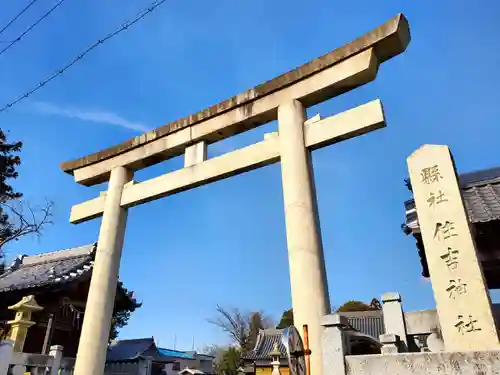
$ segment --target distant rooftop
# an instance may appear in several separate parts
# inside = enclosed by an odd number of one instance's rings
[[[462,174],[459,175],[459,181],[462,186],[466,187],[470,187],[474,186],[500,182],[500,167],[496,167],[488,169],[475,171]]]
[[[195,359],[195,357],[193,353],[189,353],[187,352],[169,349],[163,348],[158,348],[158,351],[163,355],[178,358],[191,359]]]
[[[107,356],[107,362],[117,362],[134,360],[139,358],[146,352],[152,348],[155,344],[153,338],[147,338],[143,339],[121,340],[114,343],[109,346]]]
[[[142,339],[121,340],[114,343],[109,346],[108,349],[106,361],[109,362],[123,362],[134,361],[143,358],[151,358],[155,361],[166,363],[174,362],[171,359],[161,354],[156,346],[153,338],[140,338]]]
[[[383,315],[381,310],[372,310],[368,311],[339,313],[341,315],[347,317],[350,326],[357,331],[370,336],[377,340],[378,340],[380,334],[384,333]],[[245,360],[270,360],[272,357],[268,354],[274,349],[274,345],[278,343],[278,348],[281,354],[282,359],[286,358],[286,349],[282,342],[283,329],[267,329],[265,330],[260,330],[255,347],[255,348],[245,355]]]
[[[163,354],[162,355],[174,358],[187,359],[193,359],[208,360],[212,360],[216,357],[210,355],[197,353],[196,351],[182,351],[164,348],[158,348],[159,353]]]

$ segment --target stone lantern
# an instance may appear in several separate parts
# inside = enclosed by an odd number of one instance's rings
[[[274,346],[273,350],[268,354],[271,356],[272,360],[271,364],[273,365],[272,375],[281,375],[280,370],[280,361],[281,353],[279,350],[278,343],[275,343]]]
[[[13,310],[16,312],[15,319],[7,322],[11,327],[9,337],[10,340],[14,341],[13,351],[17,352],[22,352],[27,334],[28,328],[34,325],[36,323],[31,320],[33,312],[37,312],[43,310],[43,307],[39,306],[36,302],[33,295],[22,297],[22,300],[14,305],[8,307],[9,310]]]

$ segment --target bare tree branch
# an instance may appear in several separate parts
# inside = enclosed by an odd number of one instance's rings
[[[222,329],[223,332],[227,333],[232,342],[238,345],[242,352],[245,352],[252,349],[259,329],[265,329],[273,326],[273,320],[262,312],[243,313],[239,309],[235,308],[229,310],[225,309],[218,304],[216,310],[218,316],[214,319],[209,319],[208,322]]]
[[[212,324],[216,325],[229,335],[232,341],[237,344],[241,347],[245,347],[248,340],[248,334],[247,323],[248,321],[244,315],[237,309],[232,309],[232,311],[225,310],[224,308],[219,305],[218,304],[216,310],[218,314],[217,318],[208,320]]]
[[[0,214],[8,216],[8,223],[5,223],[0,230],[0,253],[6,244],[12,241],[17,241],[22,237],[29,235],[41,236],[43,229],[48,225],[53,224],[52,220],[53,202],[48,201],[42,206],[32,206],[28,203],[23,201],[14,201],[14,203],[0,202]]]

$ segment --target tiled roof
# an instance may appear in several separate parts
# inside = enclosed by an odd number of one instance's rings
[[[363,311],[359,312],[339,313],[347,318],[350,326],[361,333],[372,336],[374,339],[378,340],[379,335],[384,334],[384,328],[383,315],[381,310],[374,311]],[[282,358],[286,358],[286,349],[281,341],[283,330],[279,329],[260,330],[255,348],[245,355],[244,359],[251,360],[271,360],[269,354],[274,348],[275,343],[277,343]]]
[[[109,345],[106,360],[106,362],[122,362],[133,361],[142,358],[152,358],[155,362],[170,363],[174,362],[170,357],[162,355],[157,348],[153,338],[145,338],[141,339],[121,340]]]
[[[88,277],[93,262],[92,255],[94,248],[94,244],[66,250],[31,256],[19,256],[0,278],[0,292],[37,287],[57,283],[62,283],[84,277]]]
[[[465,205],[469,218],[472,223],[486,222],[500,219],[500,167],[459,175],[459,181]],[[419,230],[418,219],[413,198],[412,199],[405,202],[406,213],[405,222],[402,229],[408,234]]]
[[[109,346],[106,360],[109,362],[117,362],[128,361],[137,359],[147,351],[152,348],[154,349],[155,344],[153,338],[147,338],[143,339],[122,340],[115,343]]]
[[[340,313],[340,315],[346,316],[351,327],[358,331],[362,333],[373,337],[378,340],[379,336],[384,333],[384,326],[383,315],[381,310],[376,310],[372,311],[365,311],[344,313]]]
[[[93,267],[96,244],[92,244],[75,248],[30,256],[22,255],[15,259],[11,265],[4,274],[0,275],[0,293],[26,289],[32,289],[47,286],[66,283],[77,280],[82,281],[91,277]],[[123,287],[122,283],[119,281],[118,286],[123,294],[132,301],[133,305],[139,306],[135,299],[133,292],[129,291]]]
[[[279,329],[268,329],[264,330],[260,330],[257,340],[255,348],[251,351],[245,355],[245,359],[251,360],[270,359],[269,353],[273,351],[275,343],[277,343],[282,358],[286,358],[286,349],[281,340],[283,332],[283,330]]]

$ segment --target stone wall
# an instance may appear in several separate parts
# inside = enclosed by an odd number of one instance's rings
[[[457,352],[449,353],[445,352],[433,353],[411,353],[388,355],[376,355],[346,356],[346,374],[353,375],[429,375],[433,374],[446,375],[495,375],[500,374],[500,351],[472,351],[470,352]]]

